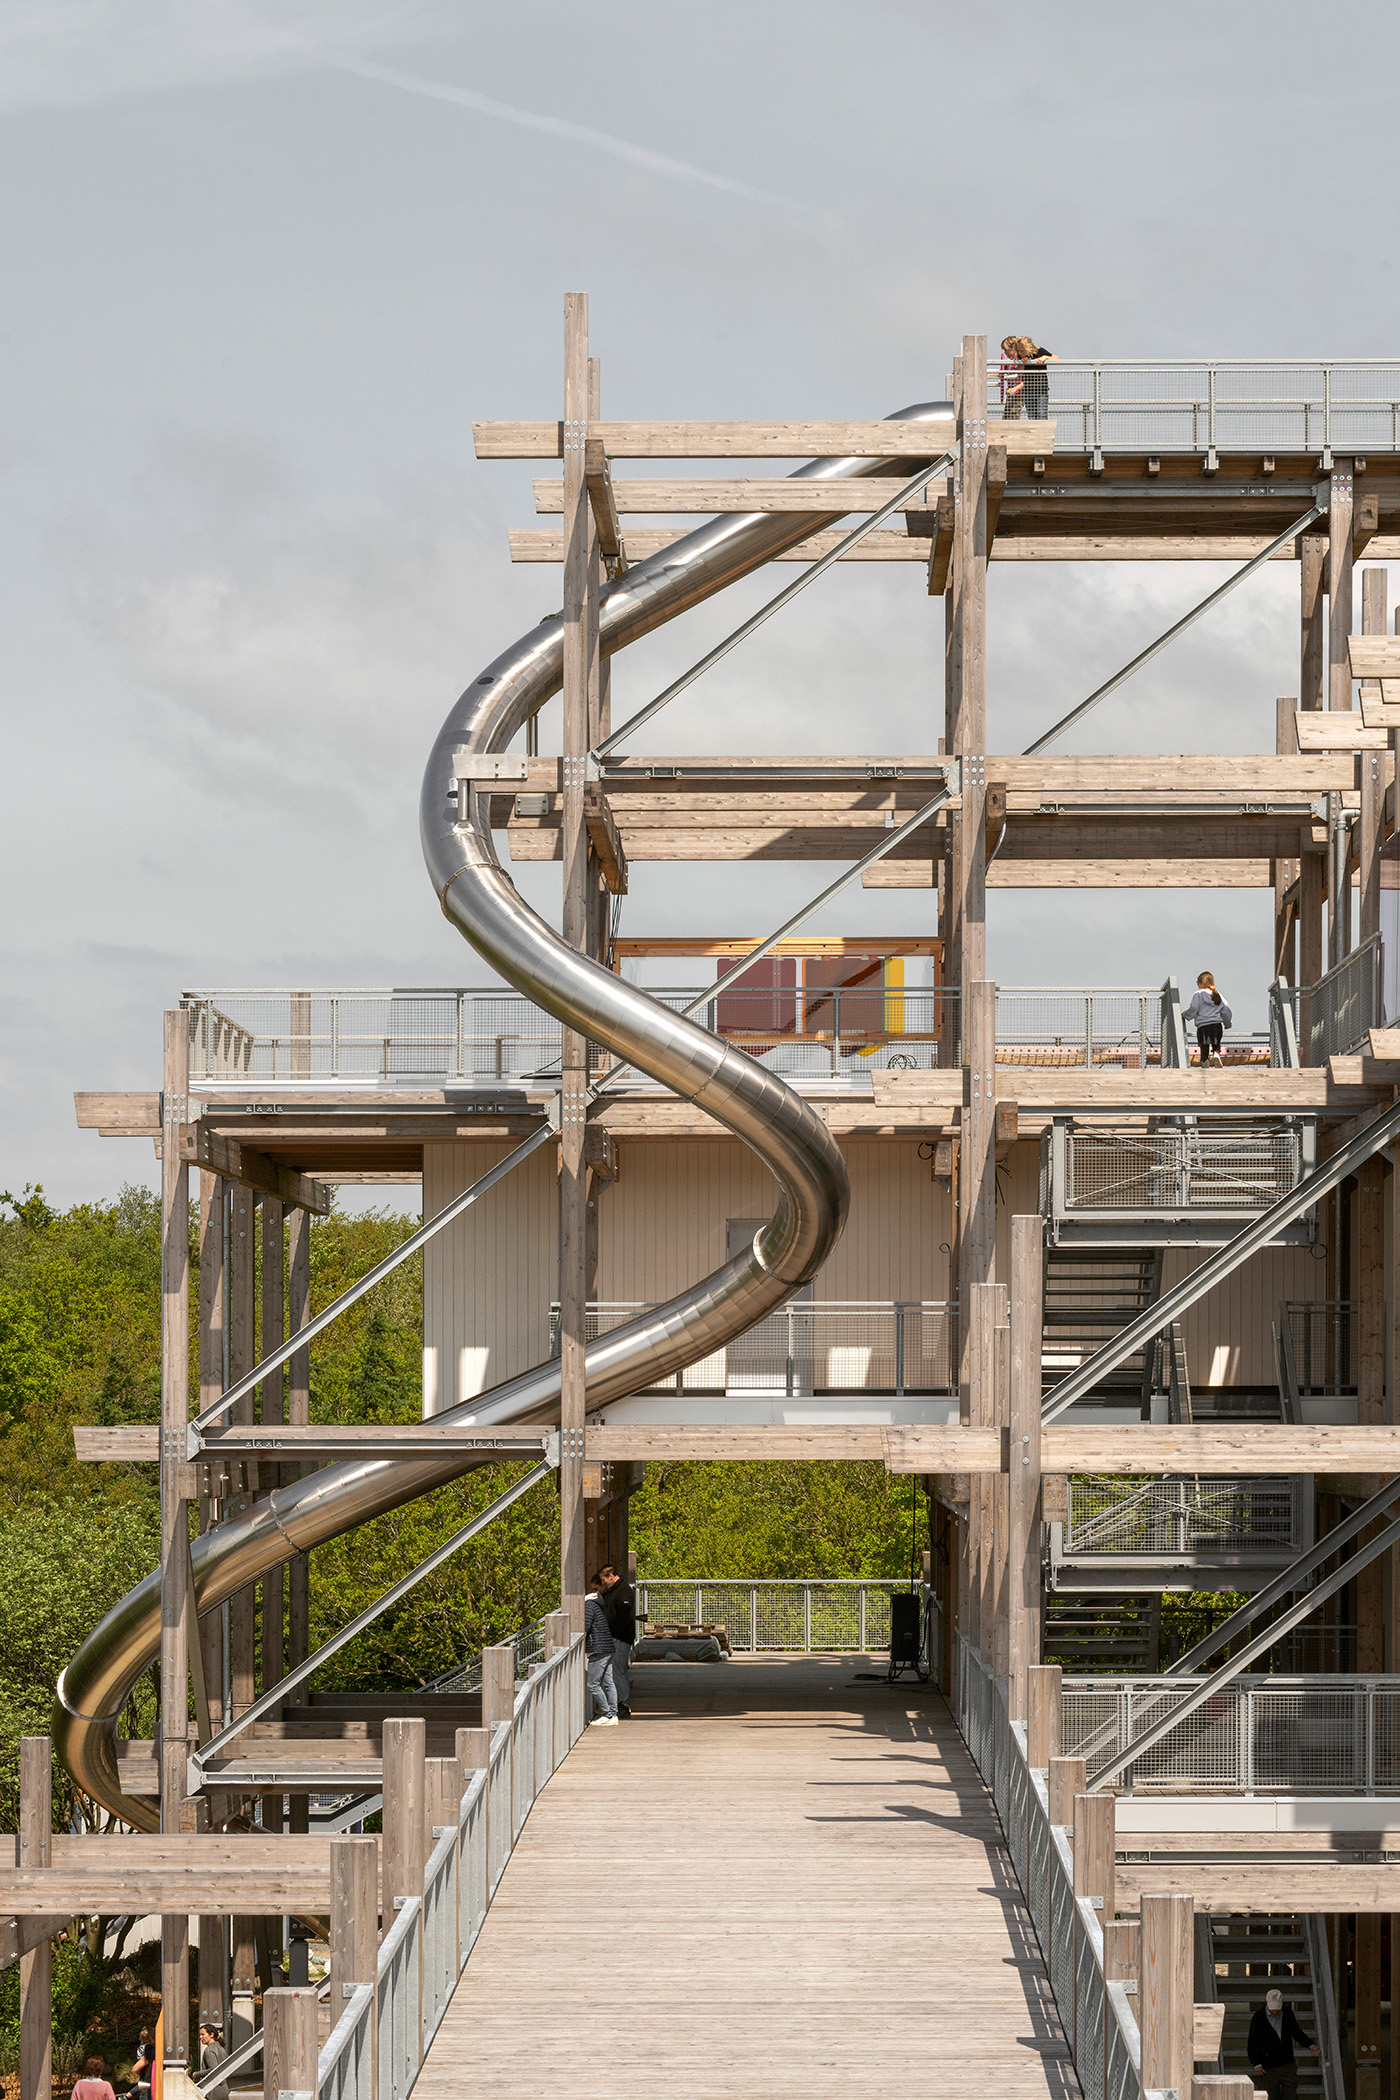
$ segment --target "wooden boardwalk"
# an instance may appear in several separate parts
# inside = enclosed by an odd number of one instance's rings
[[[850,1658],[643,1666],[634,1675],[634,1720],[587,1733],[536,1805],[416,2087],[419,2100],[564,2100],[867,2100],[933,2095],[969,2100],[1071,2100],[1079,2091],[1036,1942],[989,1801],[941,1698],[922,1687],[860,1680],[879,1663]]]

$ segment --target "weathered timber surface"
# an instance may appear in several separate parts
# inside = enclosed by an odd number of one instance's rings
[[[907,422],[892,419],[853,421],[589,421],[585,439],[600,442],[609,458],[777,458],[847,457],[929,459],[948,449],[956,432],[952,417]],[[562,421],[539,422],[502,421],[474,423],[473,432],[478,459],[560,459],[564,457]],[[1010,454],[1024,456],[1048,455],[1054,449],[1055,423],[1048,421],[997,425],[997,442]]]
[[[1118,1863],[1115,1872],[1115,1890],[1120,1911],[1136,1909],[1144,1892],[1189,1885],[1198,1912],[1236,1914],[1317,1911],[1376,1913],[1394,1911],[1400,1890],[1400,1869],[1388,1865],[1284,1864],[1261,1866],[1192,1863],[1186,1868]]]
[[[69,1915],[82,1911],[190,1914],[276,1913],[290,1910],[327,1910],[330,1902],[330,1837],[139,1836],[86,1838],[55,1847],[54,1864],[47,1869],[0,1868],[0,1913],[16,1916]]]
[[[755,2100],[886,2100],[896,2092],[1003,2100],[1079,2093],[1037,1945],[989,1801],[940,1698],[926,1688],[859,1682],[856,1670],[884,1668],[847,1659],[635,1667],[632,1721],[588,1732],[536,1804],[417,2083],[418,2100],[455,2100],[469,2063],[473,2090],[492,2100],[573,2100],[581,2090],[615,2100]],[[640,1997],[628,2017],[597,2018],[601,1972],[579,1938],[601,1903],[625,1925]],[[547,2002],[551,2012],[522,2035],[520,2007]]]
[[[1045,1472],[1072,1474],[1108,1472],[1143,1475],[1209,1474],[1218,1475],[1367,1472],[1390,1474],[1400,1471],[1400,1425],[1286,1425],[1274,1423],[1063,1427],[1052,1423],[1042,1434],[1042,1467]],[[890,1426],[881,1431],[887,1468],[896,1472],[1001,1470],[1000,1444],[992,1448],[994,1433],[952,1426]]]

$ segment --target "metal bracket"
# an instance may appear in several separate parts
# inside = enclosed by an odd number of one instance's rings
[[[560,1449],[561,1457],[575,1458],[581,1461],[584,1455],[584,1432],[582,1428],[564,1428],[559,1431]]]
[[[558,1469],[560,1462],[560,1432],[556,1429],[548,1434],[545,1443],[543,1456],[553,1469]]]
[[[460,750],[453,754],[454,775],[459,785],[464,781],[470,784],[529,780],[529,760],[525,754],[480,752]]]

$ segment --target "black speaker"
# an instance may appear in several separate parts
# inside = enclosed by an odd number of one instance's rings
[[[921,1599],[916,1593],[896,1592],[890,1596],[891,1613],[890,1656],[892,1665],[917,1664],[920,1659],[921,1631]]]

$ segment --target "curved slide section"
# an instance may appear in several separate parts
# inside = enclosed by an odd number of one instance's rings
[[[586,1356],[587,1406],[595,1409],[712,1353],[785,1301],[819,1270],[843,1229],[849,1196],[844,1160],[821,1119],[774,1073],[572,949],[523,901],[496,857],[487,811],[473,788],[470,809],[457,810],[455,754],[500,752],[562,684],[563,626],[555,616],[496,659],[460,697],[433,747],[421,792],[420,825],[426,863],[443,910],[488,964],[537,1005],[708,1112],[756,1152],[779,1183],[778,1207],[749,1249],[689,1290],[590,1344]],[[419,1462],[353,1461],[336,1464],[260,1499],[246,1515],[194,1540],[192,1551],[196,1606],[202,1615],[279,1562],[386,1512],[484,1462],[458,1456]],[[132,1590],[98,1625],[59,1679],[54,1728],[57,1749],[80,1786],[122,1818],[140,1829],[158,1827],[151,1804],[123,1793],[117,1772],[117,1722],[128,1692],[160,1652],[159,1571]],[[833,521],[829,512],[730,515],[698,529],[606,588],[600,608],[601,647],[611,654],[739,579]],[[560,1362],[554,1358],[439,1417],[462,1425],[558,1421]],[[915,471],[928,455],[816,461],[797,471],[818,480]],[[941,401],[898,411],[901,422],[948,415]]]

